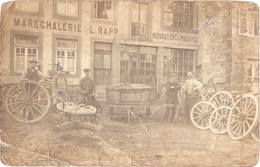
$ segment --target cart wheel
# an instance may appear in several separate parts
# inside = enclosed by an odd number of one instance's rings
[[[228,117],[231,111],[231,108],[226,106],[224,106],[217,108],[211,115],[209,121],[209,123],[211,131],[217,134],[222,134],[227,132],[228,131],[227,126]]]
[[[210,91],[206,93],[205,96],[205,100],[208,101],[209,101],[212,96],[217,92],[214,91]]]
[[[232,108],[233,103],[234,105],[234,100],[232,94],[226,91],[220,91],[222,92],[218,92],[213,95],[210,99],[209,102],[210,102],[216,106],[217,108],[223,106],[227,106]]]
[[[260,138],[259,133],[259,120],[257,124],[257,125],[253,131],[252,131],[251,135],[255,141],[259,142],[260,141],[259,136]]]
[[[6,94],[5,101],[5,106],[8,113],[16,120],[20,122],[31,123],[35,122],[39,120],[45,116],[48,111],[49,111],[51,102],[49,93],[48,92],[40,83],[28,80],[27,81],[23,81],[13,85],[9,88]]]
[[[257,99],[254,95],[248,94],[241,97],[234,105],[228,119],[228,133],[230,137],[234,140],[240,140],[243,138],[247,136],[252,132],[256,125],[258,121],[258,103]]]
[[[201,129],[209,129],[209,119],[214,110],[216,110],[216,107],[211,103],[206,101],[202,101],[194,105],[191,111],[190,115],[192,123],[198,128]]]

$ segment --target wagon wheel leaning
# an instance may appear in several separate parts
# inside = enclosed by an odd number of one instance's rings
[[[210,102],[216,106],[217,108],[223,106],[225,106],[232,107],[234,103],[234,100],[232,94],[226,91],[221,91],[216,93],[210,98],[209,102]]]
[[[212,132],[219,134],[222,134],[227,132],[228,131],[227,126],[228,118],[230,113],[232,109],[231,108],[226,106],[224,106],[217,108],[211,115],[209,121],[210,128]]]
[[[214,110],[216,110],[216,108],[212,103],[205,101],[201,101],[203,102],[198,102],[198,103],[194,105],[191,111],[190,115],[192,123],[198,128],[201,129],[208,129],[210,128],[209,123],[209,119]]]
[[[258,103],[257,99],[254,95],[248,94],[241,97],[234,105],[228,119],[228,133],[230,137],[234,140],[239,140],[249,135],[254,129],[257,124],[258,120]]]
[[[5,107],[7,112],[16,120],[20,122],[31,123],[38,121],[44,117],[49,110],[50,108],[51,103],[50,96],[47,90],[39,83],[34,81],[26,80],[27,81],[22,81],[15,84],[11,86],[8,90],[6,94],[5,101]]]

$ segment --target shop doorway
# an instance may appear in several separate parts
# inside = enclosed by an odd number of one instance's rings
[[[110,85],[111,83],[112,74],[111,73],[112,70],[111,65],[112,46],[112,44],[108,43],[103,43],[95,42],[94,53],[94,82],[98,85]]]

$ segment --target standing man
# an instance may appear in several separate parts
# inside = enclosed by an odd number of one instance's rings
[[[179,103],[178,91],[182,88],[181,87],[179,83],[178,83],[174,73],[172,73],[171,75],[170,73],[170,78],[168,82],[167,82],[165,86],[166,91],[165,93],[166,101],[166,105],[172,105],[170,106],[166,106],[166,109],[164,117],[164,123],[165,123],[169,121],[172,123],[174,119],[176,112],[177,106]]]
[[[38,63],[37,61],[33,59],[34,60],[30,60],[29,63],[29,68],[25,69],[25,70],[22,74],[20,78],[21,80],[26,79],[34,81],[38,81],[37,82],[43,79],[44,77],[42,73],[36,68]]]
[[[78,87],[79,95],[79,99],[78,103],[88,104],[93,106],[97,109],[97,113],[99,113],[102,117],[102,108],[100,104],[95,99],[95,85],[93,81],[90,77],[90,69],[87,68],[83,70],[85,74],[85,77],[80,80]]]
[[[188,79],[184,84],[183,86],[185,93],[186,97],[185,102],[185,114],[188,122],[190,122],[190,113],[193,106],[195,105],[196,101],[196,92],[203,87],[202,83],[195,79],[193,74],[191,73],[193,72],[189,72],[187,73]]]
[[[57,103],[61,101],[65,102],[68,101],[67,84],[67,80],[62,71],[64,69],[60,66],[59,65],[56,69],[56,75],[53,77],[52,82],[52,92],[56,98],[54,98],[54,103]]]

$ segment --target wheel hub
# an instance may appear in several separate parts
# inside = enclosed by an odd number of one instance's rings
[[[239,119],[240,121],[244,121],[246,117],[246,114],[241,113],[240,115],[239,113]]]
[[[30,98],[25,98],[24,101],[23,101],[26,106],[27,104],[27,106],[32,104],[32,99]]]

